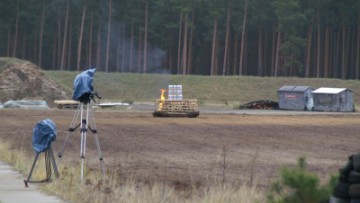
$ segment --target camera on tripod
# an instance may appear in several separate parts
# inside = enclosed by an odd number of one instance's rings
[[[96,68],[90,68],[90,69],[83,72],[77,75],[74,81],[74,92],[72,98],[73,100],[78,101],[84,104],[87,104],[91,102],[92,99],[96,104],[96,99],[100,100],[102,98],[98,93],[94,91],[93,82],[94,75],[96,70]]]
[[[32,137],[33,148],[36,154],[33,164],[28,177],[24,182],[26,187],[28,187],[28,183],[37,183],[50,182],[54,172],[56,178],[59,177],[59,174],[55,160],[51,146],[52,142],[56,140],[57,131],[55,123],[50,119],[45,119],[37,123],[33,129],[33,139]],[[45,160],[46,178],[42,180],[31,180],[32,174],[40,154],[44,154]]]
[[[96,101],[95,99],[101,100],[101,96],[96,92],[94,90],[93,86],[93,82],[94,74],[96,70],[95,68],[91,68],[77,75],[74,81],[74,91],[72,99],[81,102],[73,118],[68,131],[66,138],[58,155],[59,159],[62,157],[65,147],[68,142],[70,135],[74,135],[75,130],[79,128],[80,132],[81,140],[80,148],[81,168],[81,181],[83,180],[84,172],[84,161],[86,152],[87,134],[89,132],[93,134],[98,154],[103,176],[105,176],[105,169],[103,161],[103,157],[99,141],[97,128],[96,127],[94,114],[91,107],[91,100]]]

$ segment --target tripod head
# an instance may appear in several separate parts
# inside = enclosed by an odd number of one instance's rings
[[[91,102],[91,100],[95,103],[100,102],[98,101],[102,99],[102,97],[96,92],[93,92],[89,93],[84,93],[79,99],[80,102],[84,104],[87,104]]]

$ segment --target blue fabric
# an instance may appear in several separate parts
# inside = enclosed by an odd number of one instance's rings
[[[93,92],[93,79],[96,69],[97,68],[94,68],[87,70],[77,75],[74,81],[74,92],[72,98],[73,100],[80,101],[80,99],[83,95],[87,93],[90,94]]]
[[[33,129],[33,140],[32,138],[33,144],[33,148],[37,154],[38,153],[43,152],[51,147],[51,144],[56,138],[57,131],[55,123],[50,119],[46,119],[38,122]]]

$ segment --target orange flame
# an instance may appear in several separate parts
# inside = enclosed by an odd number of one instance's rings
[[[163,107],[165,100],[165,96],[164,95],[166,91],[165,89],[160,89],[161,92],[159,105],[158,110],[160,111]]]
[[[165,100],[164,92],[165,94],[166,90],[164,89],[160,89],[161,93],[160,100],[163,101]]]

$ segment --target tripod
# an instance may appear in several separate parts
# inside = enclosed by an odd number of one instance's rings
[[[89,129],[94,136],[95,142],[100,162],[101,169],[102,171],[103,177],[105,176],[105,172],[102,153],[99,142],[96,125],[95,123],[95,119],[92,108],[91,107],[90,100],[85,100],[87,101],[80,101],[80,105],[79,105],[70,125],[66,138],[58,155],[59,159],[59,162],[62,156],[65,149],[67,143],[68,143],[70,135],[74,135],[74,131],[78,128],[80,127],[81,143],[80,147],[81,169],[81,181],[83,180],[84,172],[84,162],[86,151],[87,133]],[[80,116],[80,123],[76,124],[79,118]],[[84,106],[86,106],[86,112],[84,112]]]
[[[52,169],[55,174],[55,177],[58,178],[59,176],[58,170],[56,165],[53,153],[51,146],[50,148],[44,151],[45,152],[36,153],[36,155],[31,169],[28,177],[25,181],[24,179],[25,187],[28,187],[28,183],[38,183],[49,182],[51,181],[52,171]],[[38,181],[32,181],[30,180],[34,169],[39,156],[42,153],[44,153],[45,159],[46,175],[46,179]]]

